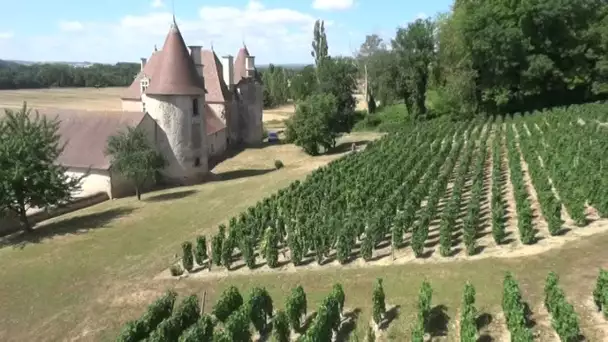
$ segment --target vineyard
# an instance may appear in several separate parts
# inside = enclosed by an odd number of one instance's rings
[[[218,272],[261,269],[266,270],[331,265],[358,266],[431,260],[438,261],[489,256],[503,256],[519,251],[520,255],[542,251],[578,237],[593,234],[605,229],[608,215],[608,172],[603,165],[608,158],[608,127],[606,123],[606,105],[588,104],[510,117],[454,123],[445,119],[405,128],[368,145],[365,150],[351,154],[315,171],[304,180],[295,182],[221,225],[214,236],[198,236],[194,245],[190,242],[183,242],[182,259],[170,268],[171,276],[179,276],[187,272],[193,276],[207,277]]]
[[[316,310],[309,308],[305,291],[301,286],[294,287],[288,296],[283,310],[274,306],[272,298],[265,288],[253,287],[247,298],[243,298],[236,287],[230,286],[221,295],[208,314],[204,312],[204,305],[196,295],[186,296],[175,306],[177,294],[170,290],[148,307],[147,312],[138,319],[127,322],[118,337],[118,342],[145,341],[181,342],[208,341],[225,341],[246,342],[271,337],[277,342],[300,341],[304,342],[348,340],[353,330],[356,325],[367,323],[356,322],[357,310],[345,307],[347,296],[339,282],[324,299]],[[551,271],[546,278],[544,288],[544,307],[549,314],[552,328],[559,340],[566,342],[582,341],[586,339],[581,334],[579,316],[561,288],[558,276]],[[506,336],[500,336],[501,340],[528,342],[534,341],[532,314],[523,296],[519,285],[512,273],[508,272],[504,277],[502,285],[502,312],[505,318]],[[445,326],[440,328],[444,309],[439,305],[433,305],[433,285],[425,279],[420,288],[416,308],[408,308],[416,311],[417,320],[400,324],[412,324],[410,341],[420,342],[449,334]],[[476,289],[471,283],[465,283],[461,306],[458,311],[458,320],[455,333],[461,342],[474,342],[482,340],[494,340],[499,336],[488,336],[480,331],[479,322],[484,313],[476,309]],[[364,341],[374,341],[382,336],[394,318],[387,309],[387,298],[382,285],[382,279],[377,279],[371,293],[372,313]],[[600,269],[595,288],[588,296],[593,298],[598,310],[607,318],[608,292],[608,272]]]

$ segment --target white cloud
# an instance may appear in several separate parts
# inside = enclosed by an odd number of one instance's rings
[[[354,0],[314,0],[312,5],[314,9],[321,10],[343,10],[351,8],[354,4]]]
[[[187,45],[202,45],[208,49],[212,42],[217,55],[236,54],[244,41],[258,63],[305,62],[310,60],[310,44],[315,17],[309,14],[284,7],[266,7],[260,1],[252,0],[245,7],[227,6],[203,6],[188,19],[177,17],[177,21]],[[137,62],[140,57],[148,57],[156,44],[160,49],[172,21],[172,15],[167,9],[141,14],[130,14],[112,22],[62,22],[59,27],[62,32],[23,37],[23,39],[7,41],[1,45],[4,58],[44,61],[60,60],[105,62],[130,61]],[[65,33],[79,29],[78,35]]]
[[[61,31],[79,31],[83,30],[84,26],[83,24],[77,21],[60,21],[59,23],[59,27]]]
[[[0,39],[10,39],[14,37],[14,33],[9,31],[7,32],[0,32]]]
[[[164,5],[163,0],[153,0],[151,4],[151,7],[156,8],[160,8],[164,7]]]
[[[430,16],[423,12],[421,12],[417,14],[414,20],[414,21],[420,19],[426,19],[430,17]]]

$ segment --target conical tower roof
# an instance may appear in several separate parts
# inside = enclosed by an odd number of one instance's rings
[[[203,78],[197,73],[196,68],[177,25],[174,21],[166,38],[162,49],[162,53],[155,72],[150,77],[150,84],[146,92],[147,95],[203,95],[205,91]]]

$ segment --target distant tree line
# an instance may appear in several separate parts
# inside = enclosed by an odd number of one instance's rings
[[[289,78],[293,76],[296,72],[296,71],[271,64],[267,67],[260,71],[262,77],[262,81],[264,85],[263,96],[263,104],[264,108],[273,108],[287,103],[290,98],[289,85]]]
[[[77,67],[65,64],[53,63],[26,65],[9,63],[0,65],[0,89],[30,89],[56,87],[116,87],[129,86],[133,81],[140,69],[140,65],[135,63],[118,63],[114,65],[98,64],[94,64],[88,67]]]

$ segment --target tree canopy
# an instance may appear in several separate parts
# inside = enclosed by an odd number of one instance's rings
[[[27,216],[27,210],[36,207],[42,208],[66,203],[72,199],[74,194],[78,189],[82,177],[70,177],[65,173],[66,168],[55,163],[63,149],[58,132],[59,121],[51,120],[32,111],[25,102],[20,110],[5,110],[5,117],[0,117],[0,213],[8,211],[16,214],[20,221],[23,230],[28,231],[32,229]]]
[[[165,161],[160,153],[151,147],[143,131],[137,128],[130,127],[112,136],[108,139],[107,146],[105,151],[106,155],[111,155],[111,160],[112,168],[131,182],[134,187],[138,200],[141,199],[141,192],[142,188],[148,181],[156,179],[158,172],[165,166]]]

